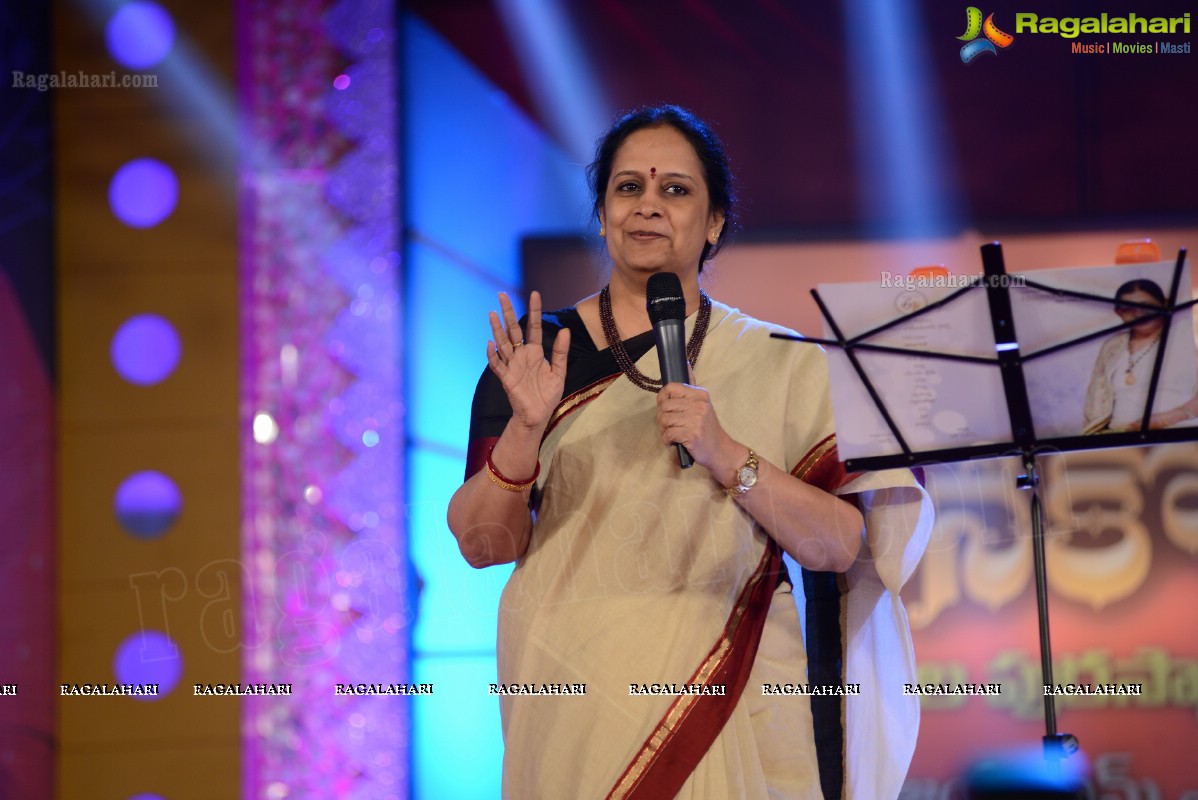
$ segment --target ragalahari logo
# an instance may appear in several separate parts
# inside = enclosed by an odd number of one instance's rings
[[[993,22],[993,13],[986,17],[984,24],[981,9],[971,6],[966,9],[967,17],[967,27],[965,33],[957,39],[966,43],[959,52],[963,63],[968,63],[974,58],[981,54],[986,52],[997,55],[997,48],[1006,48],[1011,45],[1014,40],[1013,36],[1000,30]],[[984,34],[984,38],[978,38],[980,34]]]

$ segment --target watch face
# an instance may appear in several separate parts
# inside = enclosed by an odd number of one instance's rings
[[[753,487],[757,481],[758,476],[757,471],[747,466],[740,468],[737,476],[739,485],[747,489]]]

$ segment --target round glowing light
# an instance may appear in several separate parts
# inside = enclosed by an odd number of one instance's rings
[[[153,539],[162,535],[171,528],[179,516],[182,500],[181,494],[174,482],[168,477],[156,471],[145,471],[131,475],[123,481],[117,490],[114,502],[116,516],[127,532],[140,539]]]
[[[109,203],[114,215],[127,225],[136,228],[147,228],[155,226],[170,216],[175,208],[178,198],[178,181],[172,169],[161,161],[151,158],[139,158],[127,162],[116,171],[109,185]]]
[[[128,798],[128,800],[167,800],[164,796],[158,794],[148,793],[139,793],[141,794],[134,795]]]
[[[183,664],[181,653],[171,638],[164,633],[152,629],[129,635],[118,647],[112,664],[117,684],[158,684],[158,695],[134,695],[135,700],[154,701],[170,693],[176,686],[182,674]]]
[[[374,430],[365,430],[362,435],[362,442],[367,447],[373,447],[379,443],[379,434]]]
[[[170,375],[177,366],[181,353],[181,342],[173,326],[161,316],[150,314],[132,316],[118,329],[111,342],[110,357],[115,369],[125,380],[138,385],[152,385],[160,382]]]
[[[333,84],[334,88],[338,90],[343,90],[347,88],[351,85],[351,78],[345,74],[340,74],[334,79]]]
[[[273,417],[268,412],[259,412],[254,416],[253,423],[253,435],[256,442],[260,444],[271,444],[278,438],[279,432],[279,428]]]
[[[175,35],[174,23],[169,13],[156,3],[138,0],[124,4],[111,16],[106,28],[106,42],[109,53],[117,62],[130,69],[144,69],[160,63],[170,52],[173,46]]]
[[[322,490],[318,486],[312,485],[308,485],[304,490],[304,497],[307,502],[314,505],[320,502],[323,496]]]

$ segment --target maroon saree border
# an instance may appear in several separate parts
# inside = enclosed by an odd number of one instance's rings
[[[753,665],[782,563],[780,548],[770,539],[759,565],[743,589],[726,623],[722,634],[687,683],[706,686],[721,685],[726,686],[724,695],[688,695],[677,697],[643,743],[608,795],[609,800],[659,800],[675,796],[708,750],[731,715],[745,688]]]

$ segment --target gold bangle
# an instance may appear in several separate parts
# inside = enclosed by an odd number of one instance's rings
[[[488,453],[485,465],[490,480],[498,486],[508,491],[515,492],[522,492],[530,488],[535,484],[536,480],[539,475],[540,465],[538,460],[535,470],[531,478],[525,481],[514,481],[503,475],[498,470],[493,464],[491,458],[491,453]]]

